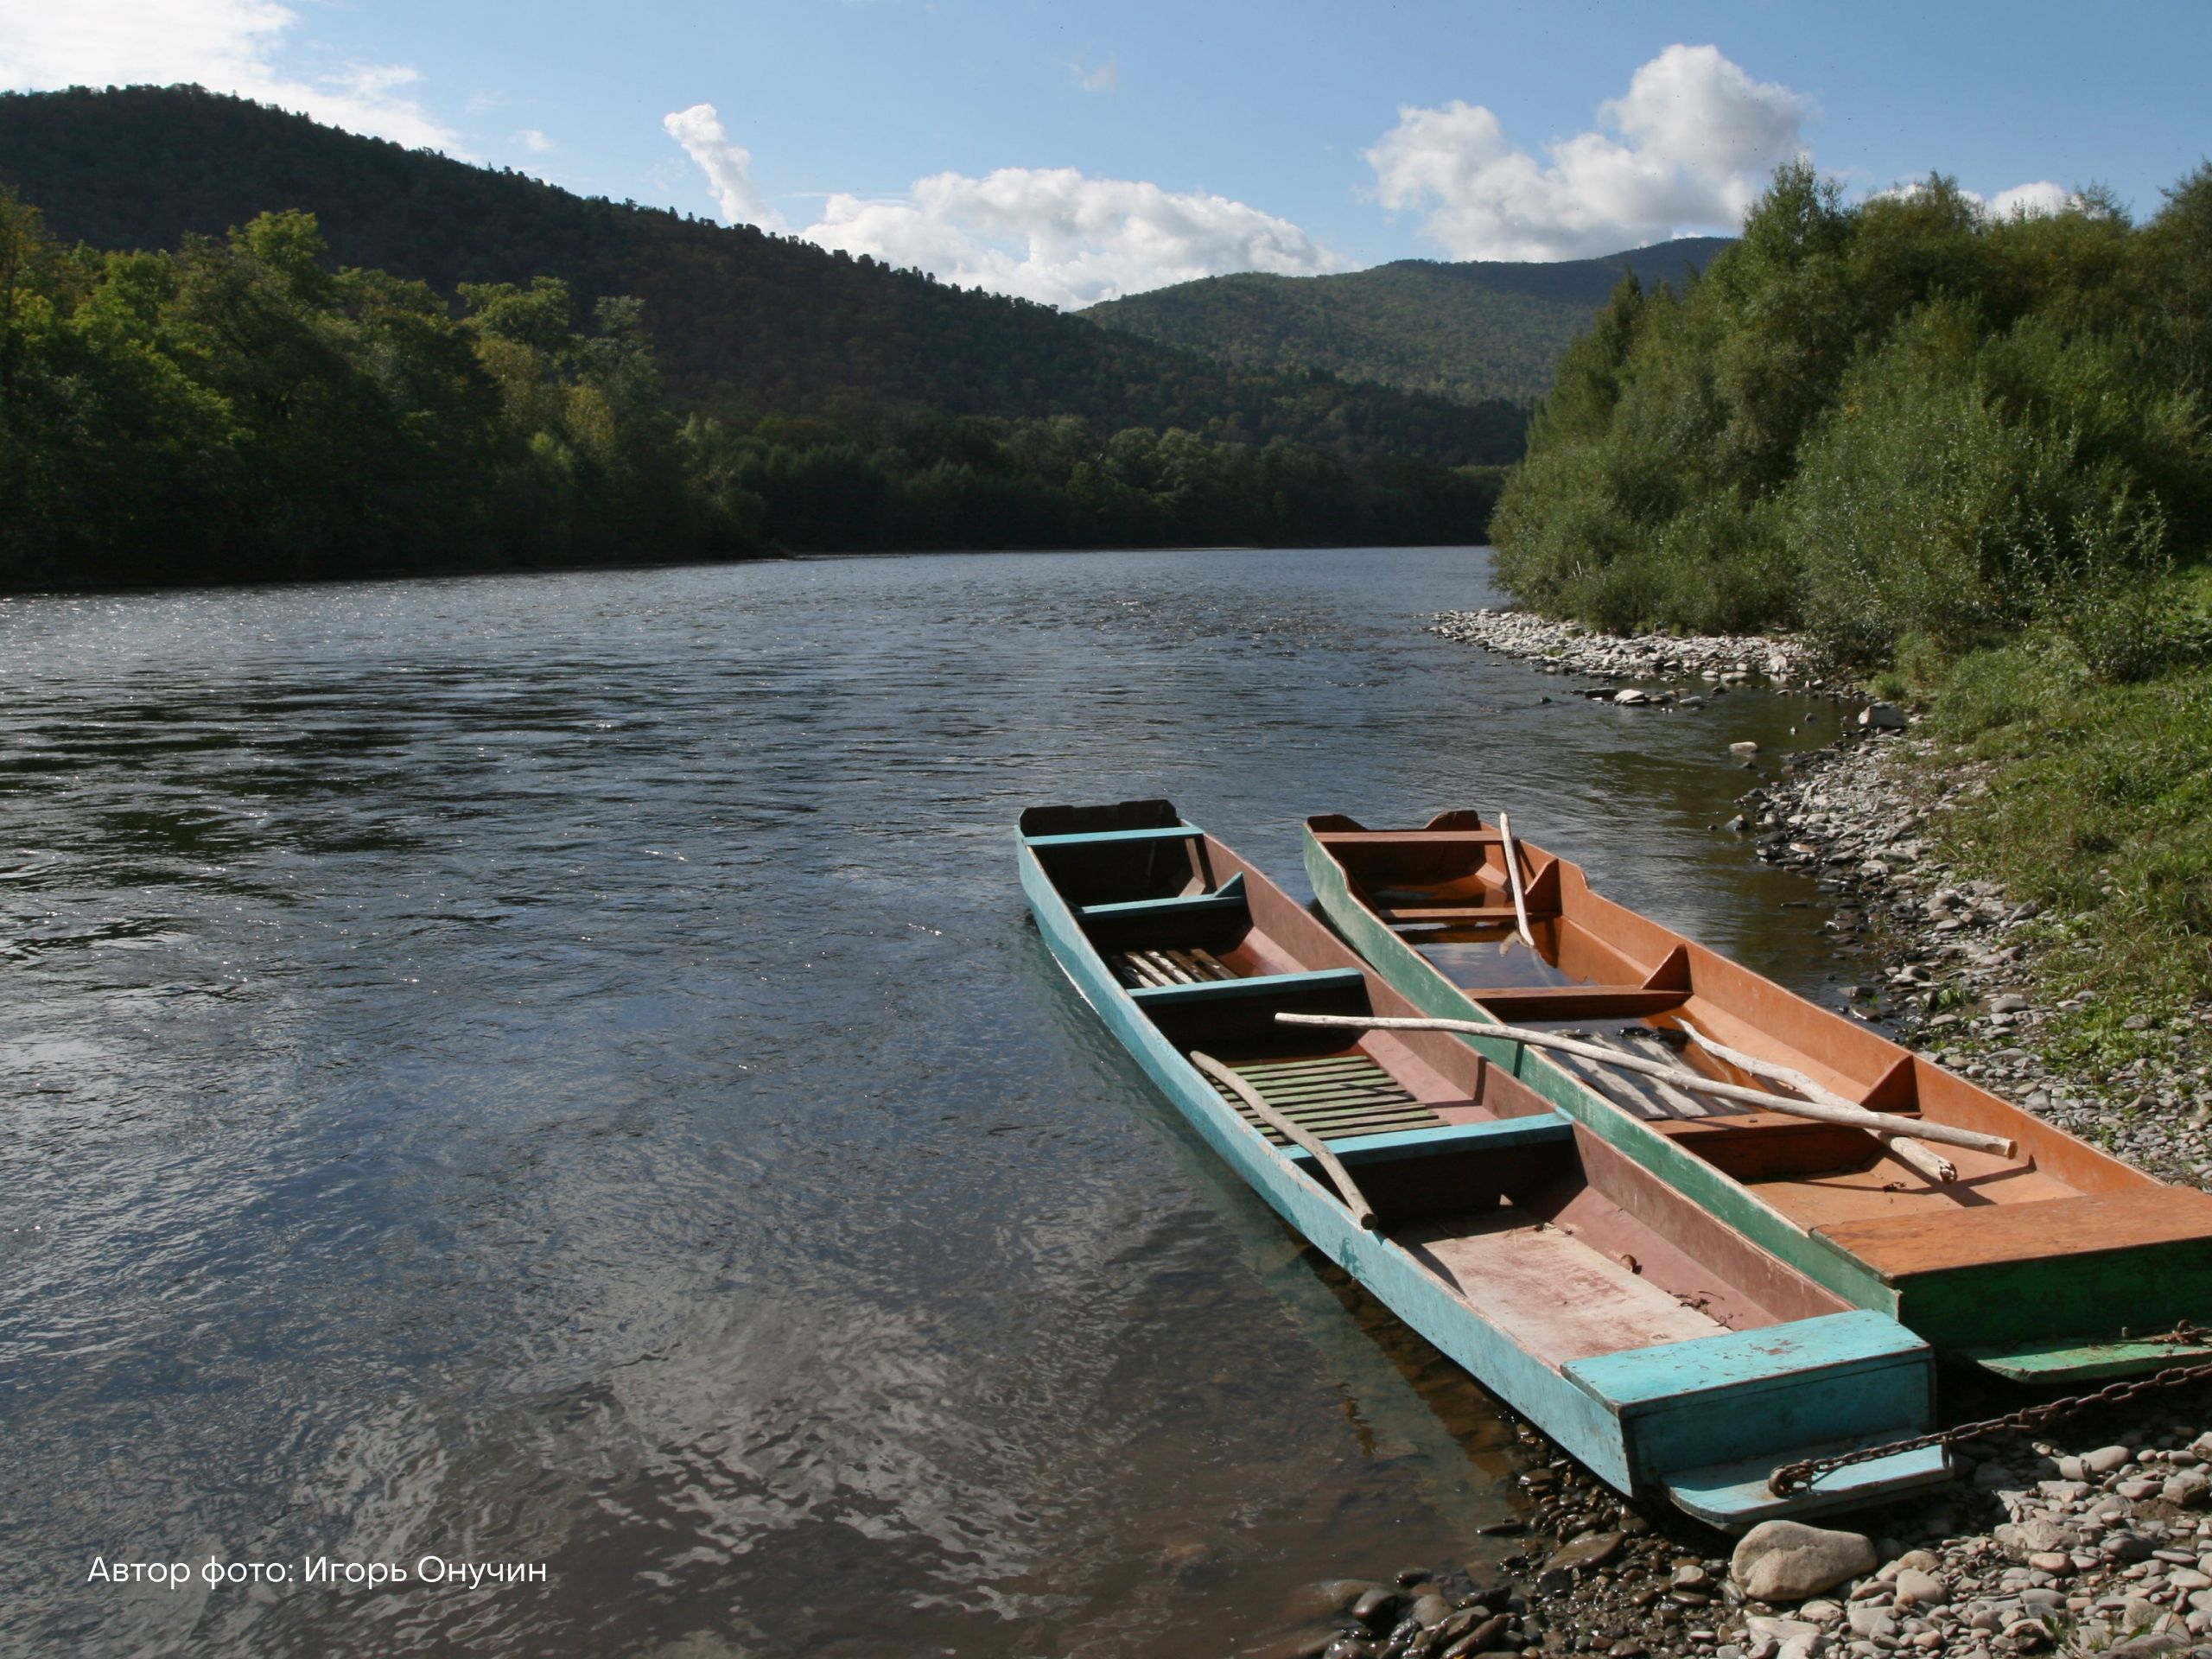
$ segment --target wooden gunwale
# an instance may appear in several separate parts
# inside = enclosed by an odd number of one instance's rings
[[[1032,843],[1020,850],[1022,880],[1041,932],[1072,982],[1198,1132],[1294,1226],[1415,1327],[1624,1492],[1656,1496],[1680,1485],[1693,1512],[1728,1526],[1779,1511],[1770,1499],[1716,1490],[1713,1468],[1839,1439],[1862,1444],[1925,1427],[1933,1407],[1927,1345],[1759,1249],[1635,1166],[1458,1040],[1426,1033],[1370,1033],[1342,1052],[1287,1056],[1248,1031],[1240,1044],[1188,1022],[1233,1014],[1237,1003],[1143,995],[1120,982]],[[1310,1062],[1324,1080],[1381,1068],[1434,1126],[1335,1139],[1381,1212],[1407,1192],[1423,1198],[1399,1223],[1367,1232],[1316,1173],[1311,1155],[1277,1146],[1189,1062],[1192,1046],[1216,1052],[1244,1081],[1294,1078]],[[1194,884],[1242,880],[1252,932],[1216,955],[1248,974],[1256,968],[1329,989],[1332,970],[1351,969],[1368,1007],[1406,1015],[1419,1012],[1305,910],[1217,841],[1191,841]],[[1421,1255],[1439,1249],[1441,1239],[1484,1237],[1497,1261],[1522,1265],[1567,1262],[1623,1309],[1608,1316],[1604,1296],[1537,1330],[1514,1329],[1541,1300],[1512,1297],[1484,1279],[1456,1284]],[[1865,1501],[1944,1478],[1941,1458],[1885,1463],[1784,1507],[1790,1512]],[[1052,809],[1052,847],[1080,846],[1069,809]],[[1504,1218],[1530,1204],[1547,1220],[1515,1230]],[[1649,1352],[1675,1381],[1659,1387],[1638,1356]],[[1480,1224],[1453,1223],[1452,1205],[1475,1205]],[[1724,1408],[1684,1412],[1676,1404],[1693,1395]],[[1624,1266],[1622,1239],[1649,1260]]]
[[[1647,987],[1668,986],[1674,1006],[1641,1014],[1646,1026],[1689,1025],[1723,1045],[1800,1071],[1818,1088],[1880,1112],[1992,1134],[2018,1143],[2016,1160],[1960,1151],[1956,1181],[1945,1183],[1898,1161],[1870,1136],[1788,1128],[1771,1115],[1649,1118],[1608,1096],[1624,1092],[1602,1065],[1580,1072],[1546,1055],[1478,1036],[1464,1039],[1759,1244],[1862,1306],[1891,1312],[1950,1351],[1985,1350],[2130,1327],[2138,1334],[2185,1314],[2212,1321],[2212,1199],[2162,1184],[1956,1077],[1591,890],[1580,869],[1516,838],[1538,865],[1546,901],[1535,917],[1540,940],[1582,943],[1592,962],[1643,968]],[[1532,1008],[1571,1007],[1576,988],[1460,988],[1360,898],[1367,885],[1385,886],[1407,905],[1417,887],[1407,870],[1464,886],[1471,867],[1493,858],[1492,843],[1459,830],[1373,831],[1337,816],[1307,821],[1305,861],[1323,911],[1369,962],[1432,1017],[1533,1024]],[[1739,1074],[1707,1057],[1700,1069],[1732,1081]],[[2136,1198],[2068,1210],[2069,1200]],[[1389,855],[1406,849],[1406,870]]]

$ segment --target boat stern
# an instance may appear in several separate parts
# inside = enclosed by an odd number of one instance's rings
[[[1634,1486],[1640,1493],[1664,1497],[1698,1518],[1733,1531],[1770,1519],[1867,1504],[1949,1479],[1949,1463],[1941,1447],[1897,1454],[1838,1470],[1783,1497],[1767,1484],[1780,1465],[1923,1435],[1935,1427],[1936,1360],[1929,1344],[1885,1314],[1854,1311],[1586,1358],[1567,1365],[1566,1376],[1618,1422]]]

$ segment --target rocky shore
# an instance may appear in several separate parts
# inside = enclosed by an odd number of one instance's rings
[[[1793,759],[1779,778],[1742,796],[1732,829],[1755,839],[1758,857],[1815,871],[1837,904],[1828,928],[1866,957],[1870,982],[1854,988],[1851,1011],[1863,1019],[1884,1018],[1896,1039],[2031,1110],[2165,1179],[2205,1184],[2212,1166],[2212,1008],[2163,1026],[2149,1013],[2122,1014],[2116,1021],[2133,1055],[2102,1071],[2069,1063],[2053,1052],[2097,1022],[2100,992],[2088,986],[2038,991],[2037,958],[2053,936],[2036,905],[2013,902],[1995,884],[1960,875],[1940,855],[1942,818],[1986,785],[1974,769],[1936,766],[1930,745],[1909,732],[1897,737],[1853,732],[1835,747]]]
[[[2212,1380],[2094,1408],[2034,1434],[2012,1430],[1956,1448],[1960,1480],[1948,1491],[1818,1528],[1766,1527],[1736,1543],[1668,1511],[1639,1514],[1529,1430],[1529,1531],[1496,1573],[1411,1569],[1389,1585],[1352,1580],[1320,1587],[1296,1620],[1250,1653],[1347,1659],[1469,1659],[1477,1655],[1710,1656],[1710,1659],[1808,1659],[1815,1655],[2212,1654]],[[2103,1020],[2129,1035],[2108,1070],[2068,1063],[2059,1052],[2102,1015],[2093,988],[2049,988],[2036,967],[2053,936],[2050,918],[1954,869],[1942,856],[1942,815],[1986,785],[1974,771],[1943,764],[1897,709],[1870,705],[1834,747],[1791,757],[1741,798],[1727,830],[1746,838],[1751,855],[1814,874],[1836,906],[1827,928],[1867,963],[1866,982],[1847,991],[1851,1013],[2043,1116],[2171,1180],[2212,1181],[2212,1008],[2163,1029],[2148,1014]],[[1688,705],[1717,683],[1845,691],[1802,643],[1773,637],[1614,638],[1509,610],[1441,615],[1433,631],[1554,671],[1648,683],[1611,690]]]
[[[1820,688],[1820,657],[1806,642],[1784,635],[1608,635],[1518,610],[1487,608],[1441,613],[1433,620],[1430,631],[1447,639],[1530,661],[1548,671],[1603,676],[1625,679],[1694,679],[1731,684],[1761,679],[1777,685]]]
[[[1849,1516],[1837,1528],[1771,1522],[1735,1541],[1668,1517],[1621,1510],[1609,1491],[1564,1459],[1531,1473],[1536,1528],[1497,1575],[1409,1568],[1389,1584],[1351,1580],[1314,1587],[1313,1617],[1249,1653],[1277,1659],[1440,1659],[1593,1654],[1613,1659],[1808,1659],[1923,1655],[2212,1655],[2212,1434],[2190,1434],[2183,1420],[2210,1404],[2202,1387],[2156,1408],[2137,1404],[2069,1424],[2061,1440],[2012,1433],[1959,1449],[1960,1484],[1935,1498]]]

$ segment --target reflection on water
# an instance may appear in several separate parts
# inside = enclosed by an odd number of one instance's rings
[[[1023,805],[1166,794],[1296,886],[1298,817],[1331,809],[1402,823],[1446,805],[1501,806],[1617,894],[1803,986],[1823,970],[1808,888],[1707,831],[1740,783],[1726,750],[1803,712],[1739,696],[1695,718],[1538,699],[1560,683],[1421,634],[1425,613],[1485,599],[1479,555],[1428,551],[939,558],[0,603],[0,956],[10,976],[0,1033],[16,1131],[0,1148],[0,1361],[14,1433],[0,1491],[0,1649],[124,1653],[1216,1654],[1313,1578],[1481,1558],[1477,1528],[1504,1513],[1512,1438],[1467,1380],[1296,1244],[1160,1103],[1059,978],[1022,912],[1009,837]],[[544,1562],[544,1586],[213,1590],[86,1585],[92,1559],[204,1560]]]

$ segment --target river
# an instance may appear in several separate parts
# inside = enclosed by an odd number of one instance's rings
[[[1064,982],[1025,913],[1011,856],[1024,805],[1164,795],[1302,893],[1296,825],[1319,810],[1398,824],[1450,805],[1499,809],[1612,893],[1808,991],[1838,972],[1810,885],[1713,830],[1747,779],[1727,743],[1819,741],[1833,709],[1744,694],[1679,715],[1581,702],[1566,682],[1424,633],[1428,613],[1491,601],[1479,550],[832,558],[749,566],[1,601],[0,1053],[15,1121],[0,1149],[0,1390],[10,1446],[0,1483],[0,1650],[125,1654],[1206,1655],[1276,1623],[1313,1579],[1496,1558],[1521,1449],[1477,1388],[1291,1238],[1179,1123]],[[310,1562],[401,1565],[409,1584],[303,1583]],[[512,1583],[422,1582],[423,1559],[518,1571]],[[113,1563],[189,1563],[190,1585],[109,1582]],[[285,1581],[208,1586],[209,1558]]]

